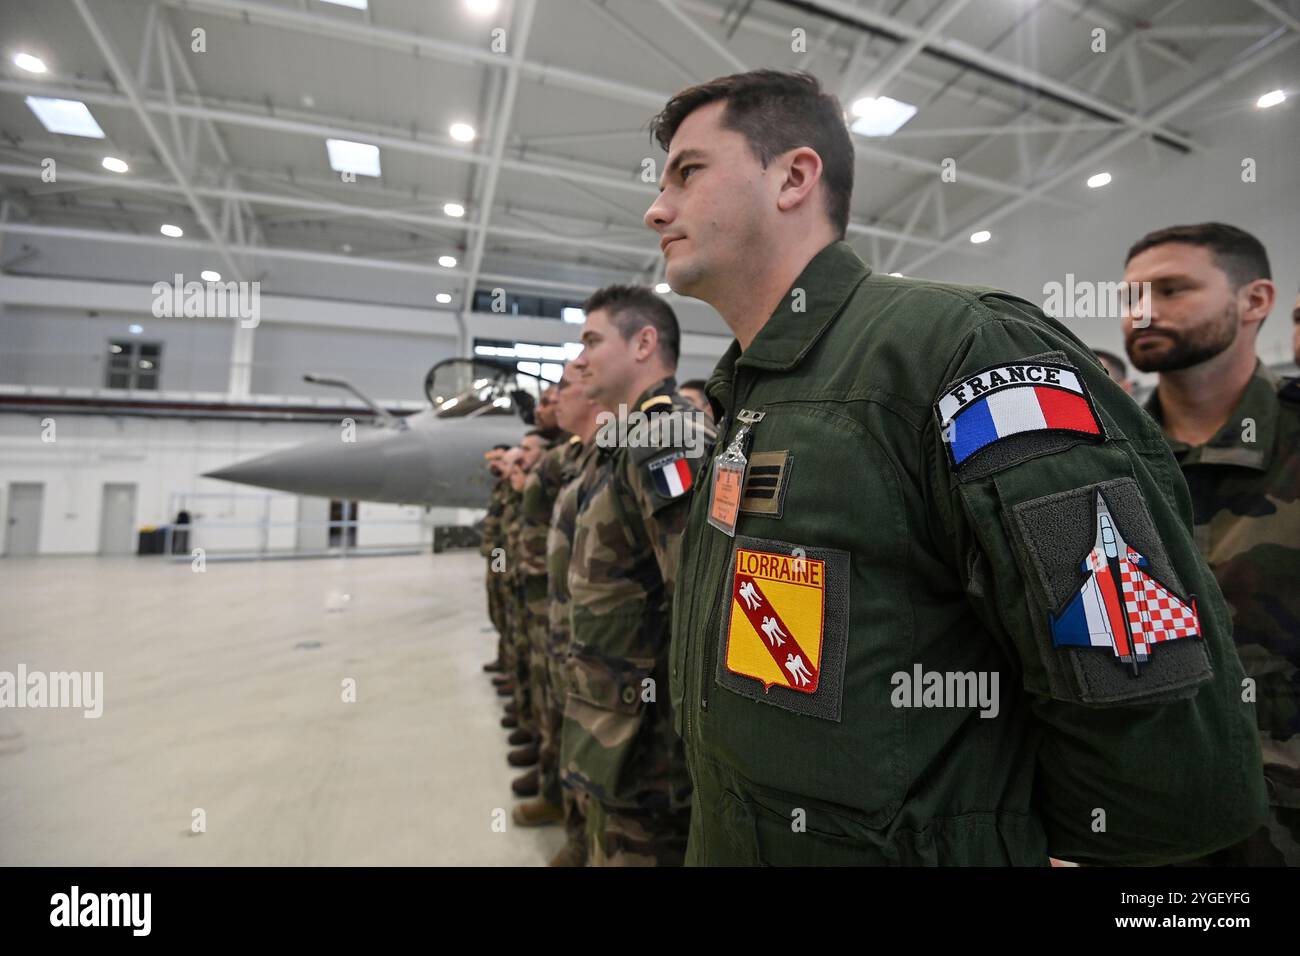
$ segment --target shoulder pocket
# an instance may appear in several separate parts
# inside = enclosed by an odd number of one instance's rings
[[[1052,698],[1097,706],[1149,703],[1189,697],[1213,675],[1194,594],[1188,594],[1174,569],[1135,479],[1122,477],[1004,507],[1004,520],[1025,586],[1034,640],[1047,679],[1047,692]],[[994,479],[1000,496],[1006,502],[1001,485]]]

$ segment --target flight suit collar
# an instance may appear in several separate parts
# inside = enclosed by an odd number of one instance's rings
[[[1255,371],[1236,406],[1221,429],[1203,445],[1195,446],[1166,437],[1172,451],[1181,466],[1201,464],[1239,466],[1263,472],[1267,470],[1272,456],[1278,415],[1277,378],[1257,360]],[[1144,407],[1163,428],[1163,420],[1157,391],[1153,391]],[[1254,421],[1253,441],[1243,441],[1244,423],[1247,418]]]
[[[706,387],[706,394],[725,408],[729,405],[730,382],[737,367],[751,367],[777,371],[790,370],[800,363],[838,316],[852,291],[872,272],[847,242],[840,240],[827,245],[810,260],[767,322],[760,330],[748,348],[743,351],[734,339],[717,366]],[[802,311],[795,312],[794,289],[803,289]]]

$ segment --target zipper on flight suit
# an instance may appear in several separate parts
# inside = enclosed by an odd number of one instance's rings
[[[698,678],[698,690],[701,713],[707,713],[708,709],[710,679],[712,671],[712,664],[716,655],[716,648],[711,645],[708,635],[713,635],[716,643],[720,619],[721,609],[725,601],[728,610],[731,602],[726,600],[727,575],[724,570],[713,601],[706,612],[703,643],[705,647],[712,647],[712,653],[705,654],[698,667],[691,665],[691,652],[700,642],[689,640],[687,645],[685,665],[687,669],[687,694],[691,689],[690,680],[694,677]],[[746,411],[743,401],[733,401],[732,406],[738,409],[733,421],[739,424],[741,428],[747,428],[758,422],[746,420],[741,414]],[[728,435],[731,429],[729,425],[721,435],[722,440],[716,447],[726,450],[733,436]],[[689,737],[691,707],[687,705],[684,729]],[[705,545],[702,540],[697,546],[695,553],[697,560]],[[715,620],[714,609],[719,610],[719,615]],[[710,538],[710,534],[706,532],[704,538]],[[708,487],[707,482],[701,487]],[[748,391],[744,397],[748,399]],[[712,468],[712,460],[708,465]]]

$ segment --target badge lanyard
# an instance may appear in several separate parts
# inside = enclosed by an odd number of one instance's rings
[[[735,537],[741,495],[747,463],[746,448],[752,436],[750,429],[764,418],[765,413],[741,409],[736,416],[741,425],[723,453],[715,457],[711,483],[708,516],[709,523],[729,536]]]

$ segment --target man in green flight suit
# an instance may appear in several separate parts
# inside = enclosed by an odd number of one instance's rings
[[[712,430],[706,419],[679,395],[674,382],[681,338],[674,312],[652,289],[638,286],[611,286],[597,291],[584,303],[583,351],[573,362],[588,397],[604,408],[593,441],[597,450],[581,473],[568,575],[571,612],[569,678],[559,751],[563,782],[586,795],[590,865],[674,865],[683,862],[689,818],[690,785],[667,696],[669,624],[683,529],[698,472],[711,442]]]
[[[1192,540],[1188,491],[1157,427],[1109,378],[1083,343],[1033,305],[1006,293],[875,274],[845,241],[853,182],[853,150],[839,105],[811,76],[758,71],[704,83],[676,95],[653,123],[667,156],[659,196],[644,219],[660,236],[670,286],[714,305],[735,337],[706,386],[719,420],[718,455],[707,462],[692,506],[674,606],[670,693],[695,790],[687,863],[1046,865],[1050,857],[1090,864],[1160,864],[1192,859],[1240,840],[1260,825],[1265,809],[1259,751],[1221,593]]]
[[[1243,694],[1255,705],[1271,819],[1246,841],[1217,853],[1205,862],[1226,865],[1300,865],[1300,588],[1300,381],[1273,376],[1256,356],[1256,338],[1276,299],[1267,253],[1258,239],[1239,228],[1218,222],[1164,228],[1142,238],[1128,252],[1124,280],[1150,290],[1142,309],[1126,314],[1125,337],[1129,358],[1140,371],[1159,373],[1159,382],[1145,406],[1163,429],[1191,493],[1196,540],[1233,614],[1233,636],[1248,682]]]

